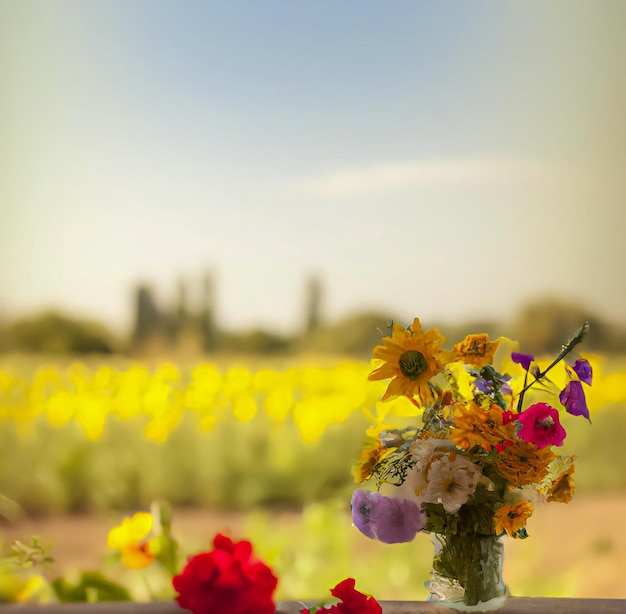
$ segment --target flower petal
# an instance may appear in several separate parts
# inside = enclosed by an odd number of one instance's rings
[[[565,388],[561,392],[559,396],[559,400],[565,408],[567,412],[573,415],[581,415],[590,421],[589,411],[587,406],[584,392],[581,384],[578,380],[573,380],[568,382]]]
[[[511,356],[512,362],[519,364],[528,372],[530,365],[535,359],[533,355],[516,352],[512,352]]]
[[[574,362],[573,368],[576,374],[580,380],[590,386],[592,382],[592,368],[589,362],[585,359],[579,359]]]

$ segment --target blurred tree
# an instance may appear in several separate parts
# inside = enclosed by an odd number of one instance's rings
[[[299,339],[297,345],[298,350],[324,353],[348,355],[358,357],[371,357],[372,348],[381,342],[383,336],[388,335],[389,316],[378,313],[367,312],[363,313],[350,315],[333,325],[320,326]]]
[[[523,351],[539,355],[558,352],[562,344],[566,342],[585,321],[589,321],[591,326],[585,342],[585,349],[600,351],[623,351],[626,347],[626,334],[616,326],[609,324],[595,313],[581,305],[552,297],[547,297],[532,302],[523,307],[514,321],[509,336],[519,340],[523,345]]]
[[[190,316],[187,304],[187,288],[185,280],[181,278],[178,283],[178,303],[173,325],[175,340],[180,341],[181,336],[190,328]]]
[[[19,320],[7,328],[8,345],[12,349],[23,351],[50,353],[112,353],[115,346],[112,336],[101,324],[91,321],[72,318],[53,312],[47,312],[27,319]]]
[[[204,350],[209,352],[213,351],[217,348],[218,340],[218,333],[215,321],[215,295],[213,275],[209,273],[204,276],[203,285],[202,305],[200,315],[200,329],[202,337]]]
[[[321,324],[321,306],[323,290],[320,278],[317,276],[311,276],[307,284],[306,307],[306,313],[305,332],[310,333],[315,330],[318,329]]]
[[[173,333],[172,328],[172,324],[164,315],[160,313],[153,296],[152,290],[148,285],[140,284],[135,291],[135,318],[132,335],[131,344],[133,350],[139,350],[144,349],[152,343],[155,339],[159,339],[165,337],[171,339]]]
[[[227,352],[259,354],[268,354],[285,353],[290,351],[292,347],[292,340],[267,330],[257,329],[252,331],[240,332],[231,332],[222,334],[220,340],[219,349]]]

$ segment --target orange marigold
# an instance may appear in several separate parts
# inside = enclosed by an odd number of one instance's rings
[[[506,479],[514,487],[541,483],[547,473],[549,464],[557,457],[548,447],[538,449],[532,444],[514,437],[512,445],[504,448],[499,455],[496,466],[499,474]]]
[[[461,449],[468,450],[477,445],[489,451],[499,443],[509,440],[514,437],[514,424],[503,425],[502,410],[495,404],[486,409],[481,407],[472,401],[466,404],[459,405],[453,412],[453,426],[449,438]]]
[[[572,500],[575,489],[575,486],[573,477],[575,466],[572,464],[555,479],[547,493],[547,502],[557,502],[568,503]]]
[[[464,363],[479,366],[484,366],[493,362],[494,356],[501,339],[489,343],[488,334],[471,334],[466,336],[464,340],[458,343],[453,346],[453,351],[459,360]]]
[[[532,514],[534,508],[530,502],[525,500],[521,500],[513,504],[505,504],[496,510],[494,517],[495,532],[498,535],[505,532],[510,536],[512,536],[525,526],[527,520]]]

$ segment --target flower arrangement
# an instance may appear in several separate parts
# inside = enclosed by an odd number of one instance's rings
[[[532,355],[511,351],[514,343],[504,337],[491,342],[486,334],[471,334],[448,351],[441,346],[446,341],[437,329],[423,331],[418,317],[409,328],[392,323],[390,332],[374,350],[375,368],[369,375],[369,380],[391,380],[381,400],[386,402],[403,397],[411,402],[415,415],[421,415],[421,424],[385,424],[389,411],[380,403],[378,423],[368,431],[368,440],[353,469],[356,481],[373,483],[376,490],[357,488],[352,498],[352,522],[366,536],[386,543],[411,542],[420,531],[430,533],[436,546],[430,583],[430,599],[461,609],[493,609],[505,602],[506,590],[501,578],[502,552],[500,537],[527,538],[526,522],[538,501],[569,503],[574,491],[574,457],[556,453],[567,435],[558,410],[589,419],[583,386],[592,383],[592,371],[588,361],[580,357],[568,365],[572,353],[585,336],[590,325],[586,322],[543,369]],[[561,390],[549,377],[557,365],[564,365],[566,384]]]

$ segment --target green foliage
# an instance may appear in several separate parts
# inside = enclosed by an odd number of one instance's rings
[[[54,562],[54,558],[48,555],[45,547],[37,536],[32,536],[30,545],[19,540],[14,541],[10,546],[10,550],[6,560],[20,567],[30,567],[38,565],[50,564]]]
[[[163,445],[144,438],[139,417],[135,423],[110,418],[103,436],[95,441],[87,441],[77,424],[71,423],[59,430],[40,417],[21,432],[7,424],[0,432],[0,491],[16,501],[28,512],[38,514],[112,509],[117,510],[137,509],[148,506],[154,499],[163,499],[176,506],[203,506],[246,509],[253,505],[298,506],[340,494],[348,497],[353,486],[350,467],[361,446],[365,419],[356,413],[343,424],[331,425],[316,444],[304,444],[296,426],[289,417],[280,425],[261,414],[250,422],[241,423],[232,418],[225,419],[209,432],[199,430],[196,415],[189,411]],[[27,473],[15,471],[15,467],[30,467]]]
[[[87,571],[81,573],[78,577],[75,582],[65,577],[54,580],[51,584],[57,598],[61,603],[86,602],[111,601],[126,601],[131,600],[131,596],[128,590],[122,586],[108,579],[101,573],[97,571]]]
[[[7,343],[11,349],[23,351],[48,353],[52,354],[97,353],[109,354],[113,351],[114,343],[111,336],[102,325],[94,322],[73,318],[53,312],[47,312],[30,318],[20,320],[11,325],[5,333],[8,339]]]
[[[189,411],[164,444],[158,444],[144,438],[139,418],[132,422],[110,418],[103,437],[88,442],[77,424],[70,423],[59,430],[40,418],[27,426],[6,424],[0,432],[0,491],[21,505],[27,512],[36,514],[100,510],[125,510],[146,507],[155,499],[165,499],[175,506],[204,506],[244,510],[256,505],[300,507],[309,503],[338,496],[349,498],[354,485],[350,469],[361,448],[366,420],[356,412],[345,423],[330,425],[316,444],[304,444],[292,419],[288,416],[283,423],[274,423],[261,413],[248,423],[241,423],[232,418],[226,419],[207,432],[199,430],[196,416]],[[621,405],[617,405],[594,412],[592,428],[579,428],[580,418],[568,417],[564,422],[568,434],[563,452],[577,454],[575,477],[578,492],[626,488],[626,475],[621,469],[626,463],[623,435],[626,430],[626,413]],[[15,467],[29,467],[29,472],[16,471]]]
[[[568,338],[581,322],[588,321],[592,324],[589,334],[585,340],[585,350],[597,350],[618,352],[626,350],[626,331],[606,322],[597,314],[575,303],[570,303],[559,298],[547,297],[529,303],[521,309],[513,324],[507,336],[517,339],[523,340],[524,351],[535,355],[552,354],[560,349],[563,340]]]

